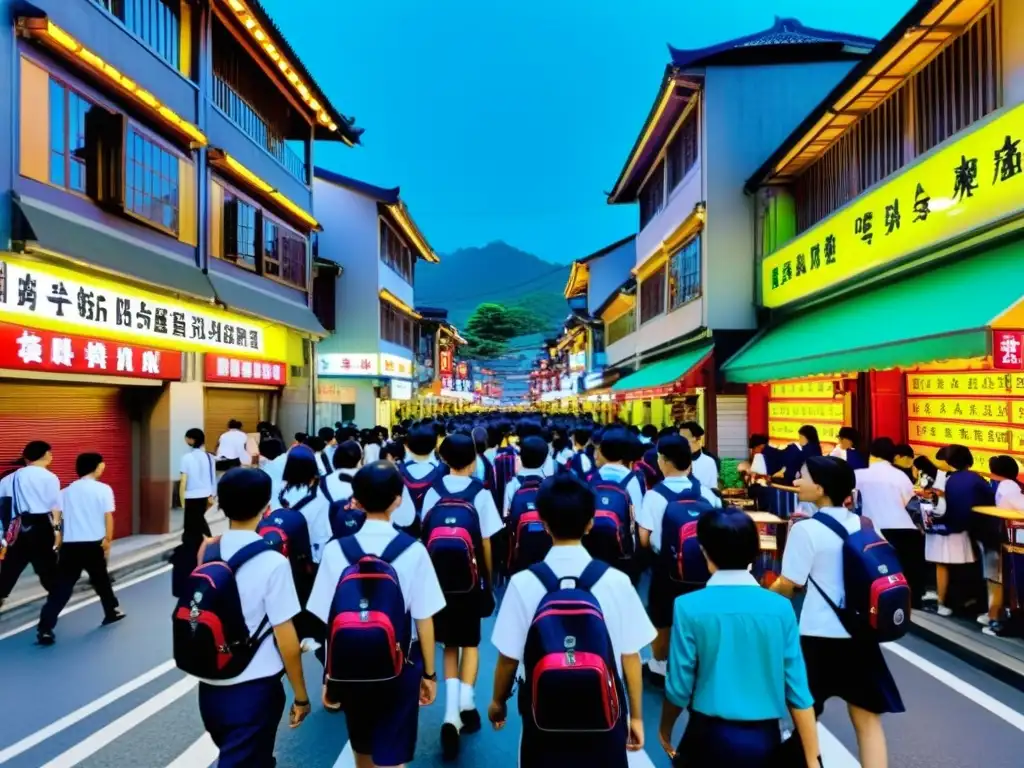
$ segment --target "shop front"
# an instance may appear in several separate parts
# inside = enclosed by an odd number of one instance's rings
[[[329,353],[317,355],[317,380],[316,423],[321,426],[331,426],[338,422],[354,421],[361,426],[383,425],[389,427],[412,412],[411,404],[414,396],[412,359],[388,353]]]
[[[713,389],[713,345],[703,342],[675,356],[645,365],[639,370],[616,381],[611,388],[611,393],[621,407],[618,416],[629,424],[641,427],[650,424],[660,428],[684,421],[696,421],[706,428],[709,421],[707,407],[709,387]]]
[[[288,384],[288,365],[282,361],[269,361],[216,353],[207,353],[204,357],[204,416],[205,430],[211,441],[226,429],[228,420],[236,420],[242,423],[244,431],[254,436],[250,451],[254,448],[258,449],[257,425],[262,421],[278,422],[277,413],[281,393]]]

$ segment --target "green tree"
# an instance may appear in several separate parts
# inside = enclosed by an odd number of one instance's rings
[[[483,303],[478,305],[469,319],[464,330],[467,335],[478,339],[499,342],[505,342],[519,334],[519,318],[502,304],[492,303]]]

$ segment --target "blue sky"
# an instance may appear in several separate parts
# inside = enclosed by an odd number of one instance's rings
[[[388,0],[262,0],[335,105],[366,129],[362,148],[319,144],[316,163],[380,185],[400,185],[413,215],[436,249],[443,252],[500,239],[550,261],[569,262],[636,230],[636,206],[607,206],[603,192],[611,187],[651,105],[668,57],[666,42],[679,47],[699,47],[771,26],[774,15],[797,17],[806,25],[881,37],[912,4],[909,0],[636,0]]]

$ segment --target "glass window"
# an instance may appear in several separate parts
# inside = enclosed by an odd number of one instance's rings
[[[275,277],[280,277],[279,228],[277,224],[265,219],[263,229],[264,236],[262,258],[263,268],[263,274]]]
[[[301,289],[306,289],[309,239],[271,218],[255,204],[225,189],[224,216],[224,258],[248,269]]]
[[[662,314],[665,310],[665,290],[666,264],[662,266],[640,284],[640,321],[641,325]]]
[[[669,191],[673,190],[683,179],[689,171],[696,164],[698,139],[697,132],[698,125],[696,109],[692,109],[678,130],[667,151],[668,177],[667,181]]]
[[[669,257],[669,310],[675,309],[701,296],[701,239],[698,235]]]
[[[254,271],[257,267],[256,262],[256,208],[248,203],[228,193],[225,196],[224,236],[225,248],[225,257]]]
[[[85,144],[86,116],[93,105],[81,95],[51,77],[49,98],[50,168],[50,183],[84,194],[86,188]]]
[[[177,69],[180,62],[180,0],[92,0],[122,22],[127,29],[146,43],[162,58]]]
[[[640,216],[640,228],[644,227],[664,206],[664,195],[665,165],[663,161],[658,164],[639,194]]]
[[[381,339],[398,345],[413,351],[417,342],[416,337],[416,324],[412,319],[385,301],[380,301],[380,329]]]
[[[388,266],[411,284],[414,278],[414,264],[415,258],[409,248],[391,226],[381,219],[380,224],[380,259]]]
[[[605,336],[606,334],[607,344],[611,345],[632,333],[635,329],[635,308],[631,308],[624,313],[613,320],[607,323]]]
[[[164,230],[178,234],[178,208],[179,200],[178,157],[131,126],[127,132],[125,147],[125,210]]]

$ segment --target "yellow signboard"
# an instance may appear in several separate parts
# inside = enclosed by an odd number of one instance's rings
[[[797,421],[790,421],[769,419],[768,428],[772,442],[784,441],[791,442],[796,442],[799,436],[798,432],[801,426],[808,424],[815,427],[818,432],[820,443],[836,443],[838,439],[838,431],[843,426],[842,422],[832,423],[817,423]]]
[[[834,395],[834,379],[806,379],[791,381],[771,383],[770,395],[772,399],[831,399]]]
[[[762,305],[773,308],[804,298],[846,280],[997,221],[1024,209],[1024,173],[1021,168],[1024,133],[1024,105],[1020,105],[964,131],[959,139],[933,153],[868,194],[862,195],[762,261],[761,289]]]
[[[989,451],[972,448],[971,451],[974,462],[972,469],[979,472],[989,472],[989,459],[999,455],[1007,455],[1008,451]],[[922,455],[934,460],[939,447],[935,445],[924,445],[911,442],[910,445],[916,455]],[[1024,432],[1015,432],[1015,438],[1021,441],[1019,446],[1014,445],[1014,452],[1024,452]],[[1024,466],[1024,455],[1015,455],[1018,463]]]
[[[840,401],[810,401],[774,400],[769,402],[769,419],[801,419],[811,422],[819,421],[830,422],[841,422],[845,419],[844,403]]]
[[[941,445],[950,444],[960,444],[968,447],[985,449],[998,452],[1010,450],[1011,443],[1018,433],[1006,426],[976,425],[945,421],[920,421],[911,419],[908,424],[908,434],[911,442],[937,443]],[[1024,436],[1023,430],[1020,435]]]
[[[1010,421],[1010,401],[1002,399],[943,398],[931,397],[910,397],[908,401],[908,414],[911,419],[920,418],[954,419],[958,421],[977,422],[989,422],[1004,424]],[[1024,400],[1021,405],[1024,412]]]
[[[1010,393],[1014,375],[1003,372],[979,370],[975,371],[940,373],[916,372],[907,374],[906,390],[908,395],[958,395],[972,397],[982,395],[1004,395]],[[1024,376],[1021,376],[1021,393],[1024,394]]]

